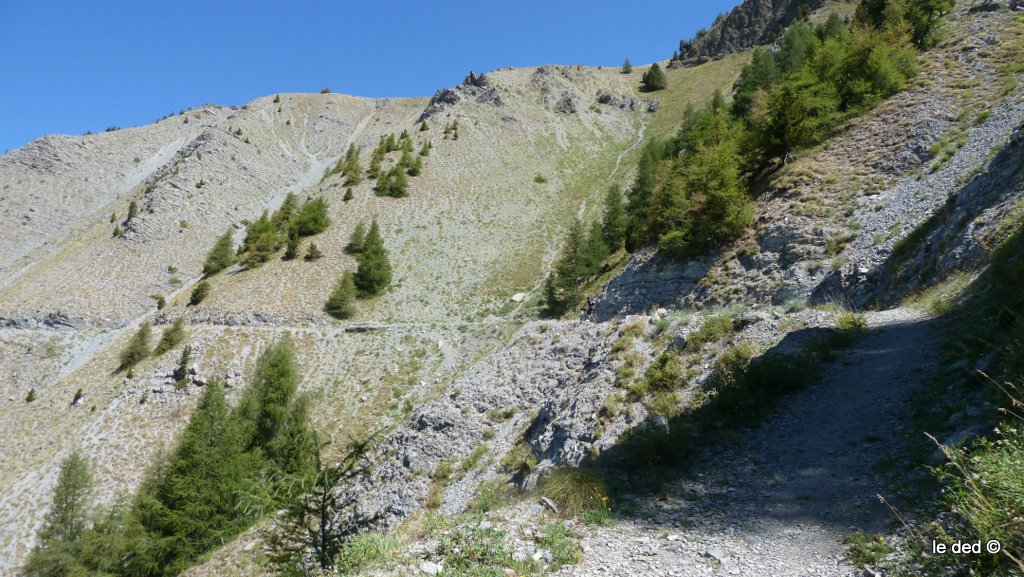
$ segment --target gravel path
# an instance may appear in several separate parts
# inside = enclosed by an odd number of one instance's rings
[[[826,576],[860,574],[843,562],[842,538],[853,531],[884,532],[895,519],[875,495],[884,491],[884,479],[872,469],[877,460],[896,452],[915,389],[925,385],[926,371],[938,361],[939,332],[933,321],[914,311],[899,309],[871,315],[869,332],[824,369],[823,377],[737,443],[711,452],[696,462],[691,473],[673,482],[657,500],[645,498],[638,514],[610,527],[596,529],[583,544],[587,552],[581,565],[564,569],[561,575],[672,575]]]

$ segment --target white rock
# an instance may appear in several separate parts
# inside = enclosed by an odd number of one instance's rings
[[[430,561],[425,561],[419,566],[420,571],[426,574],[431,575],[437,575],[443,571],[443,566],[440,564],[434,563]]]

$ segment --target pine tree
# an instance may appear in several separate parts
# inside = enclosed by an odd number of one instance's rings
[[[137,331],[119,357],[121,369],[130,369],[150,355],[150,343],[152,331],[150,322],[144,322]]]
[[[354,303],[356,296],[356,289],[353,272],[347,270],[339,280],[334,289],[329,296],[325,306],[326,312],[332,316],[339,319],[347,319],[352,317],[355,313]]]
[[[346,190],[343,197],[343,202],[347,202],[353,199],[354,198],[354,194],[353,190],[351,186],[349,186]]]
[[[222,384],[215,378],[206,386],[199,403],[181,434],[177,446],[157,472],[144,480],[133,503],[132,517],[136,519],[138,545],[153,544],[139,547],[137,554],[127,556],[122,574],[167,577],[179,574],[204,553],[228,541],[248,526],[253,518],[240,512],[237,506],[239,493],[258,478],[260,461],[258,453],[245,451],[246,438],[241,420],[235,417],[229,409]]]
[[[587,237],[581,260],[581,276],[590,276],[599,272],[602,266],[607,259],[609,254],[609,250],[603,238],[603,231],[601,222],[594,221]]]
[[[623,248],[626,234],[626,229],[628,221],[622,194],[618,186],[612,186],[606,194],[603,219],[603,228],[602,232],[604,241],[609,251],[615,252]]]
[[[159,356],[176,347],[184,340],[186,333],[184,321],[184,317],[177,317],[171,326],[165,329],[156,347],[153,352],[154,355]]]
[[[182,350],[177,367],[173,373],[173,377],[178,384],[184,381],[188,374],[188,368],[191,363],[192,350],[191,345],[186,345]]]
[[[279,249],[282,242],[282,237],[278,229],[270,219],[265,210],[260,219],[248,225],[245,238],[239,250],[244,255],[242,259],[248,269],[255,268],[268,261],[273,254]]]
[[[413,161],[406,171],[409,176],[417,176],[421,174],[422,168],[422,157],[417,156]]]
[[[290,223],[298,210],[298,200],[294,193],[288,192],[281,206],[272,214],[271,221],[279,233],[285,234]]]
[[[374,220],[366,236],[362,252],[358,255],[358,268],[354,279],[357,289],[358,295],[363,298],[375,296],[389,286],[392,276],[392,271],[387,252],[384,246],[376,220]]]
[[[306,423],[295,420],[302,414],[295,411],[296,393],[301,379],[293,345],[289,339],[283,339],[273,344],[264,351],[258,359],[252,383],[244,392],[238,408],[238,413],[246,427],[245,433],[250,451],[259,449],[277,470],[287,473],[295,473],[311,466],[309,454],[297,454],[309,449],[308,444],[298,448],[282,442],[283,438],[307,437],[311,434]]]
[[[229,230],[217,240],[208,254],[203,267],[203,273],[207,275],[212,275],[225,269],[234,262],[233,229],[229,228]]]
[[[430,129],[425,121],[421,121],[421,123],[419,129],[420,132],[424,132]]]
[[[624,74],[631,74],[633,69],[632,65],[629,59],[630,58],[626,58],[621,68],[621,72]]]
[[[25,577],[62,577],[87,573],[79,560],[87,527],[93,493],[93,480],[87,460],[75,451],[62,460],[51,506],[44,518],[43,525],[38,533],[37,543],[30,553],[22,570]]]
[[[31,388],[27,394],[25,399],[26,403],[30,403],[35,401],[37,397],[35,387]]]
[[[315,243],[310,243],[305,256],[304,259],[308,262],[314,261],[319,259],[323,256],[322,253]]]
[[[349,238],[349,241],[346,247],[346,251],[350,254],[357,255],[363,252],[367,234],[367,230],[364,223],[360,221],[356,226]]]
[[[208,295],[210,291],[210,286],[208,282],[203,280],[195,285],[190,295],[190,305],[195,306],[201,303]]]
[[[126,221],[131,221],[137,216],[138,212],[138,208],[136,200],[131,200],[129,204],[128,212],[127,216]]]
[[[419,152],[419,157],[424,157],[429,156],[430,150],[430,141],[425,141],[422,146]]]
[[[292,260],[297,257],[301,240],[297,230],[293,228],[289,232],[284,255],[283,256],[283,260]]]
[[[655,91],[665,89],[667,86],[667,81],[663,72],[656,61],[642,77],[643,89],[646,91]]]
[[[328,206],[324,198],[318,197],[305,203],[292,222],[292,226],[301,237],[314,235],[324,231],[329,225],[331,221],[327,211]]]
[[[351,186],[359,184],[362,180],[362,168],[359,161],[359,148],[351,143],[344,159],[342,171],[345,177],[345,186]]]

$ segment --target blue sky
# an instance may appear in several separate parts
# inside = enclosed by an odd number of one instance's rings
[[[554,63],[617,66],[628,56],[636,64],[669,57],[681,38],[688,38],[740,0],[622,2],[618,1],[519,1],[505,2],[362,0],[356,2],[183,0],[172,2],[94,0],[90,1],[0,0],[0,151],[16,148],[35,138],[50,133],[82,134],[115,125],[124,127],[149,123],[169,112],[205,103],[242,104],[260,95],[282,92],[317,92],[325,86],[336,92],[374,97],[429,96],[438,88],[458,84],[468,71]]]

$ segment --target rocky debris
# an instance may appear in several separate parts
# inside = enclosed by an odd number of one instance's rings
[[[814,289],[813,300],[822,302],[841,294],[858,307],[874,302],[889,304],[909,292],[928,286],[956,271],[976,269],[986,263],[991,235],[1024,195],[1024,101],[1008,99],[993,107],[991,116],[985,123],[970,130],[965,145],[936,171],[922,178],[908,177],[880,195],[885,203],[880,210],[873,201],[862,201],[856,213],[862,232],[843,254],[846,263],[831,273]],[[900,242],[927,220],[927,227],[914,244],[896,252]],[[978,175],[965,181],[972,169],[982,170]],[[949,247],[941,252],[933,249],[938,246]]]
[[[648,113],[652,113],[656,112],[660,109],[661,105],[660,100],[656,99],[652,99],[648,101],[646,110]]]
[[[808,5],[814,9],[824,4],[823,0],[746,0],[713,25],[710,29],[699,32],[691,42],[681,44],[682,52],[679,56],[686,66],[695,66],[732,53],[771,43],[790,23],[801,6]]]
[[[66,330],[80,328],[82,321],[62,312],[53,312],[42,315],[40,311],[39,316],[27,317],[16,317],[12,318],[0,316],[0,327],[27,330],[49,329],[62,330]]]

